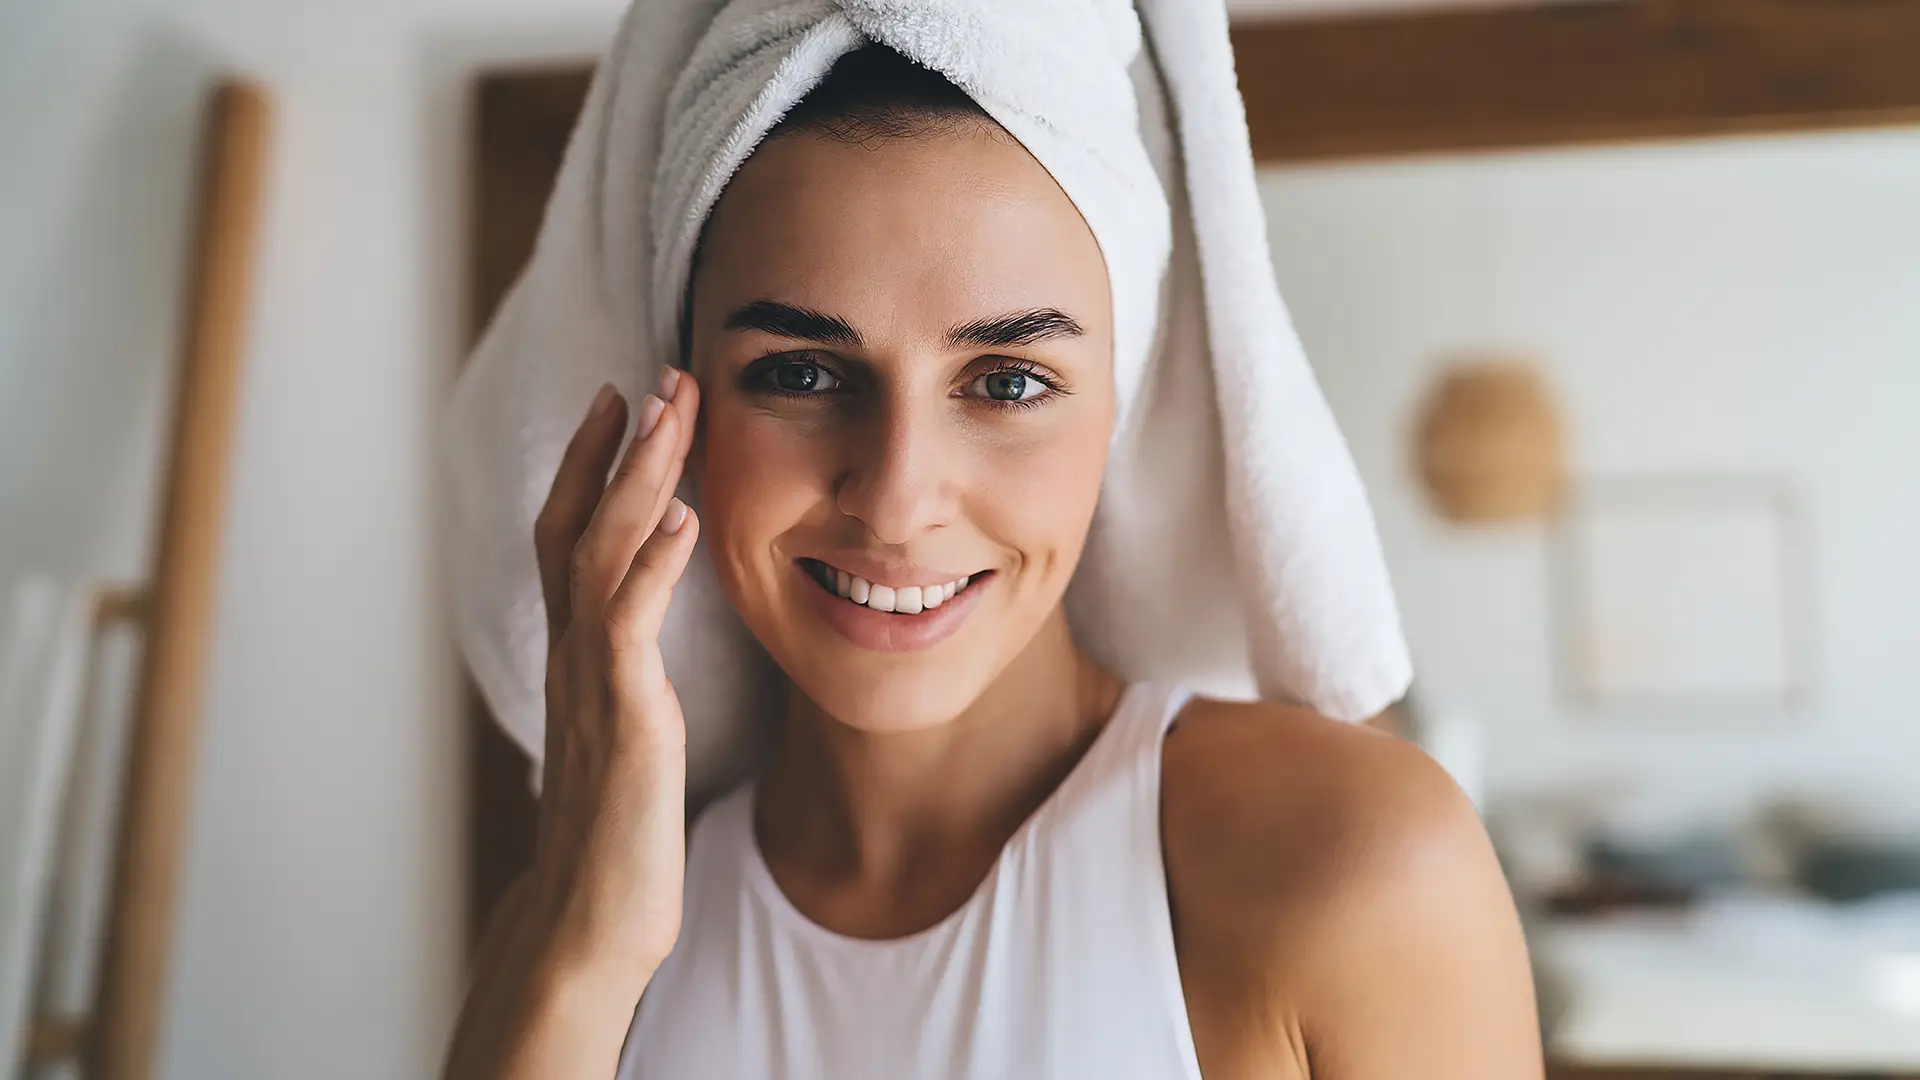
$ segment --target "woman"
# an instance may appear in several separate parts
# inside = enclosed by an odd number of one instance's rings
[[[1525,953],[1511,902],[1473,810],[1432,762],[1393,738],[1277,703],[1216,701],[1164,683],[1126,679],[1084,649],[1063,605],[1102,504],[1125,389],[1116,373],[1129,313],[1116,307],[1116,259],[1053,173],[967,93],[886,47],[855,49],[732,170],[703,224],[682,299],[679,366],[636,405],[604,386],[565,448],[535,530],[550,642],[539,857],[490,927],[448,1063],[449,1077],[1100,1077],[1524,1078],[1541,1073]],[[662,630],[698,540],[737,616],[783,674],[779,738],[765,769],[685,826],[688,727],[663,651]],[[675,496],[685,470],[699,513]]]

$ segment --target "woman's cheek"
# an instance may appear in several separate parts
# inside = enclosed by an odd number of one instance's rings
[[[1106,425],[1087,422],[1061,425],[1037,438],[1032,430],[1010,439],[977,441],[970,451],[977,456],[970,473],[973,478],[968,503],[984,520],[975,523],[1011,542],[1034,567],[1069,570],[1078,557],[1099,496],[1108,442]]]
[[[779,537],[814,509],[823,490],[810,440],[796,438],[779,420],[744,409],[722,407],[711,412],[697,480],[703,535],[723,565],[719,571],[731,579],[729,590],[743,578],[771,574],[778,570],[768,565]]]
[[[750,504],[765,497],[766,491],[781,482],[775,474],[781,469],[783,456],[773,448],[762,444],[769,441],[755,431],[755,425],[741,422],[743,418],[728,411],[716,410],[709,422],[705,457],[701,474],[703,503],[711,501],[717,508]]]

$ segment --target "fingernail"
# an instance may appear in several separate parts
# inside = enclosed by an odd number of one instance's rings
[[[596,418],[602,415],[611,404],[616,394],[615,387],[610,383],[605,383],[598,391],[590,407],[589,418]]]
[[[672,401],[675,397],[681,376],[681,372],[673,365],[669,364],[663,367],[660,382],[660,396],[667,401]]]
[[[684,525],[690,509],[679,498],[675,497],[670,502],[663,515],[660,526],[661,530],[668,535],[676,535]]]
[[[665,404],[659,397],[649,394],[644,399],[639,412],[635,436],[636,441],[643,440],[650,436],[664,412]]]

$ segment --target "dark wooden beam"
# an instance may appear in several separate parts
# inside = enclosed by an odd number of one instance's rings
[[[482,76],[474,86],[470,150],[472,167],[469,229],[474,248],[469,269],[467,297],[468,336],[476,341],[532,251],[546,202],[576,119],[586,98],[593,70],[590,61],[553,68],[494,72]]]
[[[1236,23],[1233,38],[1255,155],[1263,161],[1285,162],[1909,123],[1920,123],[1920,0],[1579,0],[1508,7]]]

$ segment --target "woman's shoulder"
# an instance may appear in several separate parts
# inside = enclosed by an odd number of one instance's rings
[[[1185,707],[1167,738],[1163,753],[1163,820],[1167,838],[1204,860],[1216,859],[1250,869],[1249,862],[1291,882],[1317,871],[1347,873],[1376,867],[1368,864],[1411,857],[1430,851],[1434,845],[1482,837],[1481,824],[1470,802],[1438,764],[1410,742],[1366,726],[1329,720],[1304,709],[1270,702],[1236,702],[1197,698]]]
[[[1275,976],[1295,986],[1327,967],[1350,968],[1384,927],[1441,936],[1472,929],[1447,924],[1458,905],[1434,902],[1440,894],[1479,898],[1505,889],[1484,830],[1470,801],[1435,762],[1410,743],[1371,728],[1328,720],[1305,710],[1271,703],[1196,700],[1184,710],[1167,738],[1163,754],[1162,827],[1168,880],[1184,954],[1194,945],[1207,955],[1241,957],[1254,966],[1234,977],[1255,979],[1271,991]]]

